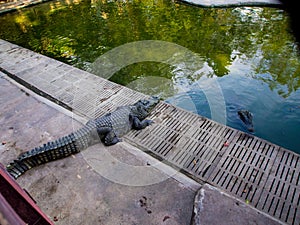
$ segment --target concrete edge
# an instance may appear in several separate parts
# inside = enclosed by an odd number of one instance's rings
[[[3,77],[11,83],[19,88],[23,91],[39,101],[49,106],[66,115],[70,117],[83,124],[84,124],[89,120],[59,105],[48,99],[47,98],[37,94],[37,93],[24,86],[6,74],[0,71],[0,75],[2,74]]]

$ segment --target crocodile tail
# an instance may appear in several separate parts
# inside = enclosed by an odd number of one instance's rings
[[[82,150],[87,148],[91,143],[91,136],[92,138],[91,132],[93,128],[90,126],[84,126],[84,127],[68,135],[51,142],[49,142],[39,147],[33,149],[22,154],[15,160],[9,164],[8,164],[6,168],[9,173],[16,179],[23,174],[28,170],[36,166],[52,161],[63,158],[79,152]]]

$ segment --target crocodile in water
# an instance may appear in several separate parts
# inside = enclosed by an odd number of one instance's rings
[[[242,121],[243,123],[246,127],[249,132],[254,132],[253,117],[252,113],[247,110],[239,110],[238,113],[239,117]]]

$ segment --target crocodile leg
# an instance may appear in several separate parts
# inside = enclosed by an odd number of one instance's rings
[[[102,137],[103,142],[106,146],[113,145],[121,141],[121,139],[119,139],[115,133],[116,132],[112,129],[114,128],[106,127],[99,127],[101,128],[97,128],[97,132],[100,138],[102,135],[103,139]]]
[[[139,118],[131,116],[133,117],[131,117],[132,123],[132,128],[138,130],[144,129],[146,127],[153,123],[155,123],[151,120],[139,120]]]

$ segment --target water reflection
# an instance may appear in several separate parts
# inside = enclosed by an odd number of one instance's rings
[[[222,88],[226,104],[228,124],[236,128],[243,129],[235,112],[241,108],[245,108],[253,112],[255,129],[257,135],[296,151],[300,152],[300,145],[295,135],[300,133],[300,99],[299,95],[300,79],[299,58],[294,38],[290,35],[287,15],[280,9],[263,7],[241,7],[224,9],[220,8],[214,9],[193,7],[168,1],[143,1],[133,0],[129,1],[81,0],[83,1],[54,1],[6,15],[0,16],[0,37],[46,55],[88,70],[90,66],[97,58],[110,50],[129,42],[145,40],[158,40],[172,42],[187,48],[198,55],[203,61],[203,68],[190,72],[181,60],[171,66],[167,63],[142,62],[127,66],[114,75],[111,80],[124,85],[128,85],[141,91],[145,91],[149,82],[148,76],[154,76],[169,80],[151,91],[162,92],[163,88],[169,89],[162,95],[170,102],[175,103],[194,112],[210,117],[212,113],[207,105],[207,98],[197,83],[201,77],[209,77],[217,80]],[[187,104],[187,98],[196,106],[192,107]],[[192,63],[194,58],[189,58]]]

